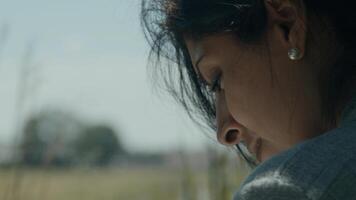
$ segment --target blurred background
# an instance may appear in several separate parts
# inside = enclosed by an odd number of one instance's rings
[[[147,59],[149,48],[144,38],[139,22],[140,0],[51,0],[0,0],[0,195],[1,200],[75,200],[80,199],[159,200],[163,199],[190,200],[230,200],[249,169],[234,151],[218,144],[213,133],[205,133],[197,128],[169,96],[155,94],[146,71]]]

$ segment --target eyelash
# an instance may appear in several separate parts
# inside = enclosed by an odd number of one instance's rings
[[[221,73],[217,73],[219,74],[215,75],[211,85],[209,88],[210,91],[212,92],[216,92],[221,90],[221,85],[220,87],[221,82],[221,78],[222,74]]]

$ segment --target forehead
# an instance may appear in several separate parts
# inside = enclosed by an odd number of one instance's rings
[[[231,50],[235,51],[238,46],[239,42],[234,34],[230,33],[229,34],[225,33],[226,34],[217,34],[197,39],[194,39],[190,37],[186,36],[184,38],[186,45],[192,61],[194,63],[202,56],[212,56],[216,55],[223,54]]]
[[[216,34],[199,38],[193,38],[186,36],[184,38],[185,41],[189,50],[193,51],[207,51],[215,49],[220,49],[221,47],[238,46],[239,46],[240,43],[235,34],[229,33],[223,33],[219,34]]]

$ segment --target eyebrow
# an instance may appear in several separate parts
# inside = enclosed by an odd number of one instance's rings
[[[205,56],[204,54],[200,56],[195,63],[195,67],[196,67],[198,73],[198,77],[201,77],[199,78],[205,85],[209,85],[209,84],[204,77],[201,72],[199,66],[200,62],[202,61]]]

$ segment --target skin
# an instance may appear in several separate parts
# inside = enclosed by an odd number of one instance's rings
[[[299,143],[316,136],[322,134],[321,121],[321,101],[318,82],[318,72],[322,66],[311,65],[305,60],[306,26],[306,19],[303,7],[298,7],[288,1],[272,1],[265,0],[268,16],[268,23],[263,42],[256,45],[243,44],[233,33],[224,33],[207,36],[198,40],[185,36],[186,45],[196,72],[200,74],[210,85],[220,76],[219,89],[215,91],[217,115],[216,121],[218,125],[217,138],[220,143],[230,146],[235,145],[243,141],[251,153],[255,154],[259,162],[263,162],[272,156],[288,149]],[[288,58],[288,50],[296,46],[301,52],[301,59],[294,61]]]

